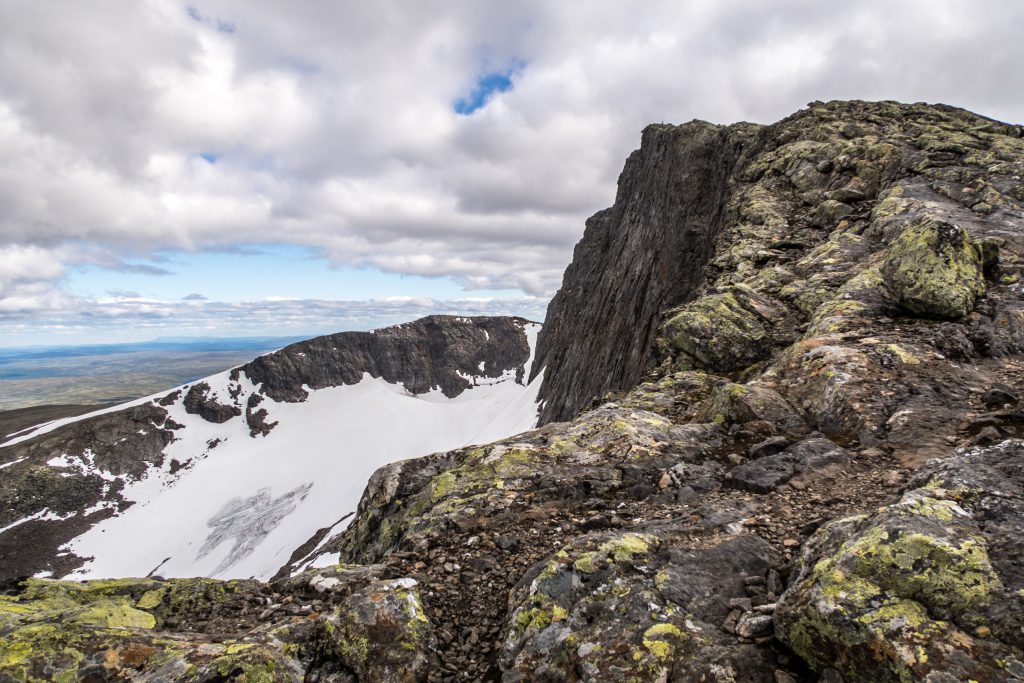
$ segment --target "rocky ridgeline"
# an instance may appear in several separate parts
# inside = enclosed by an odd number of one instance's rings
[[[388,465],[372,477],[352,525],[322,548],[351,563],[269,584],[202,582],[204,596],[175,609],[177,593],[192,594],[189,582],[11,583],[0,601],[0,669],[15,680],[380,681],[930,681],[1024,681],[1024,563],[1024,411],[1021,407],[1024,304],[1019,282],[1024,252],[1024,139],[1022,130],[949,107],[890,103],[820,102],[772,126],[651,126],[623,172],[615,206],[591,219],[548,318],[539,353],[545,367],[545,426],[504,441]]]
[[[4,461],[0,483],[0,566],[0,580],[46,572],[59,578],[81,565],[83,559],[60,548],[94,524],[131,505],[122,495],[125,484],[139,480],[158,467],[173,475],[188,463],[165,462],[165,447],[180,436],[185,426],[170,418],[168,407],[180,402],[188,414],[218,424],[243,416],[253,439],[268,434],[278,423],[269,420],[264,397],[279,401],[304,402],[307,390],[358,383],[366,374],[403,385],[411,393],[423,393],[438,387],[450,398],[471,387],[471,376],[501,377],[505,372],[518,371],[520,382],[531,353],[522,318],[433,316],[372,332],[345,332],[296,343],[232,370],[228,396],[217,397],[207,382],[201,381],[139,405],[81,420],[1,450]],[[243,376],[259,389],[244,397],[240,380]],[[204,457],[218,445],[214,442],[194,458]]]

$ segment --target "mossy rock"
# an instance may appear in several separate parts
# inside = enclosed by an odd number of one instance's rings
[[[421,602],[416,580],[398,579],[389,581],[378,581],[352,594],[342,607],[317,625],[316,648],[320,656],[338,661],[346,668],[356,673],[359,681],[378,682],[425,680],[426,672],[437,667],[436,657],[437,643]]]
[[[682,369],[697,369],[724,372],[742,369],[768,357],[773,347],[772,328],[774,322],[784,317],[785,307],[745,287],[731,287],[725,291],[702,297],[684,307],[669,318],[664,327],[664,334],[678,354],[678,362]]]
[[[1023,671],[1020,628],[1022,614],[1017,548],[1006,542],[1004,525],[1017,526],[1024,514],[1020,483],[1000,474],[994,477],[986,462],[959,457],[954,473],[918,481],[921,487],[910,491],[898,502],[871,514],[832,522],[806,542],[797,564],[797,577],[781,599],[775,615],[776,635],[814,669],[837,668],[847,681],[926,681],[936,671],[952,675],[954,680],[1017,680],[1012,672]],[[1004,470],[1019,479],[1024,451],[1019,447]]]
[[[900,236],[889,248],[887,257],[882,266],[882,274],[886,287],[900,306],[914,315],[937,319],[954,319],[963,317],[973,310],[976,298],[985,293],[982,250],[972,241],[966,230],[955,224],[926,218],[921,222],[909,224]]]

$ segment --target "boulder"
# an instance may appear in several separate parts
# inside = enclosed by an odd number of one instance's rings
[[[818,672],[834,667],[849,681],[970,680],[1018,680],[1024,673],[1021,624],[1024,620],[1024,563],[1024,441],[1006,441],[996,446],[969,451],[946,461],[934,461],[915,477],[901,500],[874,513],[834,521],[815,533],[804,545],[797,563],[795,580],[781,598],[775,615],[776,635]]]
[[[976,298],[985,293],[982,254],[964,228],[952,223],[927,218],[919,222],[908,224],[902,233],[890,247],[882,268],[885,285],[900,306],[914,315],[938,319],[954,319],[963,317],[973,310]]]

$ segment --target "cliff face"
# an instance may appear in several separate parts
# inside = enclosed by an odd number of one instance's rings
[[[254,384],[261,384],[263,393],[274,400],[294,402],[303,400],[307,394],[302,385],[315,389],[356,383],[367,373],[391,383],[402,383],[408,391],[417,395],[439,387],[446,397],[453,398],[473,385],[466,377],[477,376],[497,378],[509,370],[519,370],[516,380],[523,383],[522,369],[531,355],[523,327],[529,322],[521,318],[501,317],[462,317],[437,315],[372,332],[347,332],[324,336],[291,345],[275,353],[264,355],[237,369],[234,373],[244,373]]]
[[[543,423],[568,419],[607,391],[629,389],[639,381],[648,363],[661,312],[692,297],[704,274],[723,220],[723,212],[737,162],[749,146],[755,143],[757,126],[741,124],[727,128],[697,121],[680,126],[652,125],[643,131],[641,147],[628,158],[619,179],[615,205],[591,217],[564,276],[562,286],[550,304],[538,343],[538,361],[534,364],[533,375],[546,368],[541,394]]]
[[[111,586],[27,582],[0,596],[0,646],[18,654],[0,662],[0,671],[13,677],[84,674],[102,658],[105,672],[145,680],[187,680],[216,671],[227,680],[298,680],[689,682],[1024,681],[1024,548],[1024,182],[1024,129],[946,106],[821,102],[769,127],[652,127],[624,172],[616,207],[592,219],[549,318],[538,364],[545,364],[545,426],[501,441],[389,464],[373,474],[349,528],[320,542],[302,562],[326,567],[267,585],[211,582],[203,600],[175,601],[193,589],[173,581]],[[572,416],[607,389],[612,394],[598,406]],[[73,602],[54,600],[77,589]]]

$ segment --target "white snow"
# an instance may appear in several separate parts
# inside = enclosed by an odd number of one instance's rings
[[[354,510],[373,470],[390,462],[503,438],[534,428],[537,418],[537,394],[542,377],[526,387],[515,382],[515,372],[496,378],[471,377],[474,386],[450,400],[438,390],[413,396],[403,386],[365,375],[359,383],[311,391],[306,402],[281,404],[267,397],[259,406],[268,410],[267,423],[279,422],[267,436],[251,437],[243,415],[217,425],[185,412],[181,399],[167,408],[170,418],[185,426],[165,449],[163,468],[151,470],[143,479],[126,484],[123,495],[137,504],[95,525],[63,547],[79,556],[93,558],[69,578],[145,576],[158,566],[161,576],[211,576],[219,578],[269,578],[288,561],[292,551],[319,530],[336,524],[339,518]],[[231,403],[229,389],[234,383],[241,407],[256,388],[243,374],[235,384],[226,372],[205,379],[221,403]],[[528,378],[539,325],[526,327],[532,353],[525,369]],[[50,462],[65,467],[80,465],[61,455]],[[190,465],[170,475],[171,459]],[[29,437],[57,427],[52,422],[32,432]],[[332,534],[350,523],[346,518]]]

